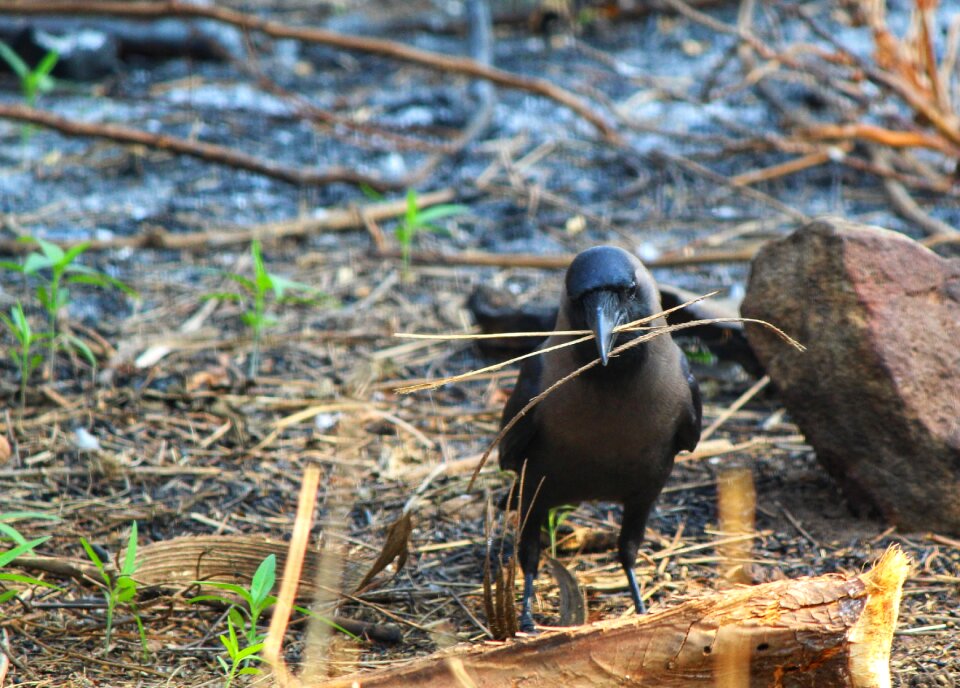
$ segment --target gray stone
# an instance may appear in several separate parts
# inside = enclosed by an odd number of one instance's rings
[[[785,238],[770,243],[755,256],[742,315],[767,320],[809,347],[801,354],[762,328],[753,325],[746,329],[750,343],[781,393],[785,405],[817,453],[818,459],[839,482],[852,506],[873,511],[903,530],[932,530],[960,535],[960,262],[943,259],[911,239],[888,230],[829,219],[813,222]]]

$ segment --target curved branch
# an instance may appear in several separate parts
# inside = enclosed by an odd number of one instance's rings
[[[346,50],[376,54],[430,68],[485,80],[500,86],[531,92],[553,100],[572,110],[589,122],[610,142],[620,142],[620,137],[613,127],[594,111],[588,103],[573,93],[544,79],[526,77],[483,64],[467,57],[447,55],[412,47],[399,42],[384,39],[346,35],[320,28],[292,26],[220,6],[190,4],[176,0],[137,2],[117,2],[97,0],[53,1],[47,2],[22,2],[0,5],[0,13],[25,15],[46,14],[77,14],[123,16],[145,19],[175,16],[210,19],[232,25],[246,31],[260,32],[274,38],[293,39],[332,46]]]
[[[404,188],[397,184],[341,167],[334,167],[324,170],[289,167],[258,158],[238,150],[215,144],[187,140],[162,134],[156,134],[121,125],[106,123],[93,123],[71,120],[51,112],[16,104],[0,104],[0,117],[38,125],[55,130],[66,136],[100,138],[127,144],[138,144],[157,150],[167,151],[254,172],[293,184],[307,186],[321,186],[336,182],[368,185],[377,190]]]

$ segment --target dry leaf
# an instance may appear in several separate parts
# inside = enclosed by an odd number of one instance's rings
[[[409,539],[412,532],[412,522],[410,512],[405,512],[388,528],[386,541],[381,552],[376,561],[357,586],[355,594],[363,592],[369,585],[373,578],[387,567],[390,563],[396,559],[396,574],[401,571],[407,560],[409,553]]]
[[[552,557],[547,557],[546,562],[548,569],[558,586],[560,594],[560,626],[575,626],[584,624],[586,620],[586,604],[583,590],[574,575],[560,562]]]

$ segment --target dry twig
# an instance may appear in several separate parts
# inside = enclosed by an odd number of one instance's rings
[[[501,70],[466,57],[446,55],[416,48],[397,42],[384,39],[346,35],[320,28],[288,25],[217,5],[200,5],[174,0],[135,2],[90,0],[64,1],[55,0],[48,2],[25,1],[0,6],[0,13],[34,14],[75,14],[125,16],[146,19],[173,17],[204,18],[222,22],[247,31],[260,32],[273,38],[293,39],[332,46],[337,48],[380,55],[434,69],[486,80],[499,86],[526,91],[549,98],[569,108],[591,124],[609,141],[619,141],[620,136],[592,107],[575,94],[544,79],[527,77]]]

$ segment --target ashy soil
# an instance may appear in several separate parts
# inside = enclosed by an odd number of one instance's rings
[[[456,266],[437,258],[408,267],[374,248],[395,249],[397,221],[370,222],[274,242],[270,229],[290,220],[322,222],[325,212],[378,202],[370,191],[345,182],[303,187],[206,161],[0,121],[0,203],[3,237],[112,241],[161,229],[176,234],[259,229],[267,270],[312,288],[306,301],[270,305],[258,375],[246,374],[254,343],[241,319],[246,303],[207,297],[239,289],[229,274],[253,275],[249,245],[202,242],[192,252],[142,248],[89,250],[78,261],[133,286],[139,298],[87,285],[74,285],[58,325],[87,344],[98,359],[95,369],[77,351],[63,351],[34,374],[21,409],[16,366],[9,355],[0,358],[0,428],[11,449],[0,454],[0,514],[44,513],[10,522],[28,539],[47,537],[35,554],[50,558],[45,566],[19,569],[58,587],[32,587],[2,607],[0,638],[11,685],[220,685],[224,609],[188,603],[196,588],[144,590],[138,600],[148,648],[144,659],[130,607],[120,605],[110,648],[104,646],[105,607],[79,539],[122,557],[132,521],[138,523],[140,547],[196,534],[289,540],[304,467],[323,469],[313,539],[345,560],[326,582],[351,596],[332,599],[317,612],[400,629],[398,643],[335,638],[324,650],[323,671],[334,674],[397,663],[454,643],[487,638],[481,596],[487,511],[510,482],[489,466],[467,490],[475,460],[493,438],[516,370],[509,367],[427,392],[399,394],[397,387],[473,370],[491,362],[466,340],[406,340],[395,333],[458,333],[472,327],[465,300],[478,285],[502,286],[530,304],[556,302],[561,273],[511,265],[512,253],[563,254],[607,241],[629,248],[648,261],[703,249],[736,251],[798,227],[797,215],[835,214],[921,235],[898,216],[875,178],[832,161],[759,185],[760,194],[745,194],[684,163],[691,160],[725,177],[784,161],[783,154],[756,143],[779,132],[779,112],[733,66],[734,39],[674,14],[658,12],[539,35],[522,23],[497,26],[493,62],[627,109],[643,125],[623,130],[625,144],[610,144],[567,108],[522,91],[499,88],[490,126],[416,186],[419,193],[446,188],[470,211],[438,221],[446,233],[421,232],[413,248],[451,255],[470,250],[499,255],[501,267]],[[244,60],[129,59],[115,75],[92,84],[61,85],[37,104],[72,120],[115,123],[233,147],[289,166],[342,168],[399,180],[471,120],[480,98],[465,79],[368,54],[239,35]],[[891,663],[896,686],[948,686],[960,683],[960,546],[932,533],[903,533],[852,512],[772,393],[765,391],[728,419],[713,437],[748,446],[740,451],[679,462],[652,517],[638,570],[651,612],[724,585],[724,560],[711,544],[718,539],[715,486],[722,471],[747,466],[755,477],[757,534],[748,568],[753,581],[865,569],[893,542],[904,548],[917,567],[906,585]],[[435,26],[438,15],[455,26],[460,3],[412,5],[399,13],[373,2],[350,4],[335,14],[323,6],[259,3],[255,9],[284,22],[380,35],[434,51],[463,54],[465,38]],[[590,620],[633,613],[614,549],[619,506],[583,504],[561,525],[559,557],[587,590]],[[749,266],[741,260],[657,268],[657,279],[703,293],[717,288],[737,300]],[[756,381],[735,365],[695,354],[708,425]],[[398,573],[392,565],[364,592],[352,595],[405,508],[413,515],[409,559]],[[31,279],[1,271],[0,304],[4,313],[20,300],[37,331],[46,326]],[[868,53],[869,35],[844,21],[842,10],[826,3],[813,6],[851,44]],[[545,572],[538,582],[538,621],[558,622],[558,588]],[[370,129],[306,122],[291,94]],[[923,196],[936,218],[957,224],[960,212],[955,195]],[[287,660],[296,665],[305,657],[305,623],[295,623],[287,634]],[[783,83],[784,103],[808,103],[810,84]],[[804,35],[801,26],[772,12],[765,19],[785,36]],[[16,81],[0,79],[2,103],[20,102]],[[719,5],[709,15],[735,24],[737,7]],[[257,85],[258,73],[288,93],[286,98]],[[399,139],[421,142],[410,151]]]

